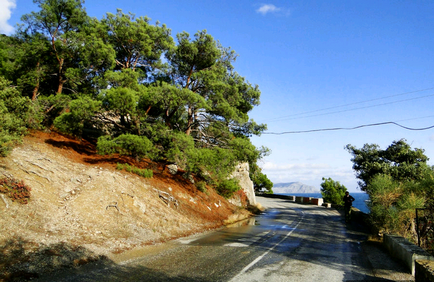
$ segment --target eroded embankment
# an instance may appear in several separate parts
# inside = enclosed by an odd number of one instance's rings
[[[56,134],[37,132],[30,136],[6,158],[0,159],[0,176],[21,180],[32,189],[29,204],[20,204],[3,195],[0,201],[0,210],[2,214],[0,218],[0,272],[4,277],[18,272],[31,276],[65,266],[76,266],[139,246],[160,242],[221,226],[228,217],[240,210],[241,214],[238,219],[248,216],[247,212],[234,206],[210,189],[205,193],[199,192],[192,183],[180,175],[171,175],[164,168],[150,162],[138,163],[127,159],[98,156],[91,144]],[[117,162],[124,162],[154,170],[154,178],[146,179],[115,168]],[[174,201],[166,202],[159,197],[159,191],[170,194]]]

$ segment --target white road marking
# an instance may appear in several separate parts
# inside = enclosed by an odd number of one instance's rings
[[[229,243],[224,245],[224,246],[235,247],[249,247],[250,244],[245,244],[237,242],[233,242],[235,243]]]
[[[305,214],[302,211],[302,216],[297,223],[293,229],[287,233],[285,237],[273,246],[271,247],[264,253],[260,256],[258,257],[243,269],[243,270],[230,280],[231,281],[239,281],[239,276],[240,276],[246,272],[256,264],[264,257],[269,253],[281,243],[288,237],[291,235],[294,230],[296,230],[296,229],[303,219]]]

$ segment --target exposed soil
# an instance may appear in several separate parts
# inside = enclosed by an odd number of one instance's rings
[[[30,201],[26,205],[14,202],[2,193],[0,197],[0,280],[31,279],[43,273],[63,267],[74,267],[103,258],[109,258],[114,255],[133,248],[156,243],[220,227],[226,222],[238,220],[250,216],[247,211],[228,202],[208,186],[207,194],[199,191],[189,179],[184,179],[182,171],[173,176],[164,164],[154,163],[148,160],[139,162],[127,157],[97,155],[93,144],[84,140],[78,140],[56,133],[35,132],[25,138],[23,144],[19,146],[6,158],[0,159],[0,177],[7,177],[21,180],[32,189]],[[154,177],[147,179],[125,171],[116,169],[116,163],[126,163],[141,168],[153,169]],[[163,201],[159,195],[171,196],[174,201]],[[241,193],[237,196],[242,202],[245,197]]]

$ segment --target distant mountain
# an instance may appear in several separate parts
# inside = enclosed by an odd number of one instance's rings
[[[320,189],[317,188],[313,186],[306,185],[302,183],[298,182],[290,182],[288,183],[276,183],[274,184],[272,189],[275,194],[299,193],[320,193]]]

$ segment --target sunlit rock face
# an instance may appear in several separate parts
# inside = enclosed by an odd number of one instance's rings
[[[247,197],[250,205],[256,205],[256,200],[254,190],[253,181],[250,179],[249,174],[249,164],[247,163],[241,163],[236,166],[236,167],[234,172],[232,173],[231,178],[235,178],[239,180],[239,183]],[[236,205],[240,206],[241,204],[240,202],[235,199],[230,199],[229,201]]]

